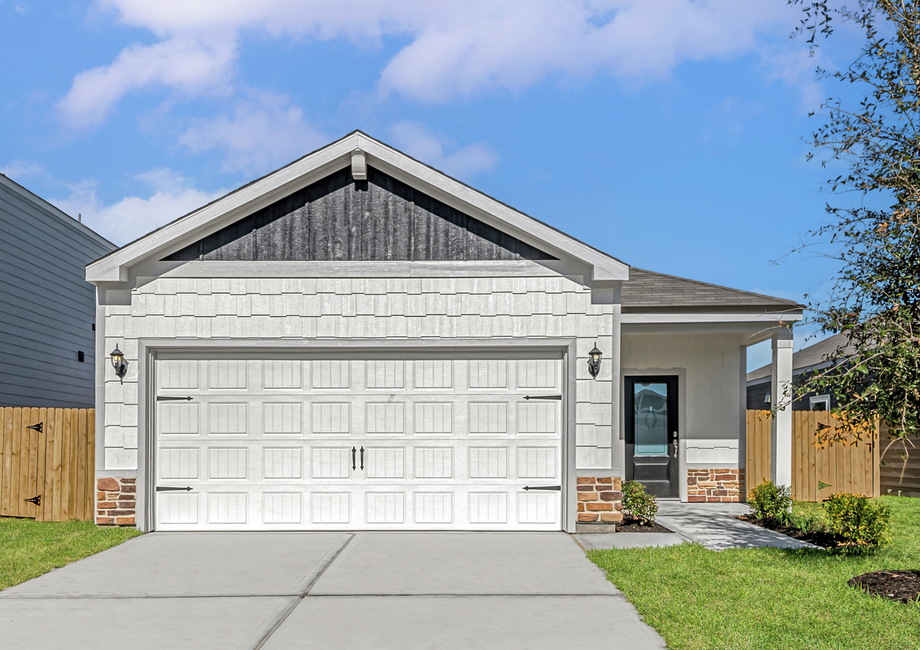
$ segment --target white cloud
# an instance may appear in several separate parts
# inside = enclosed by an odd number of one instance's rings
[[[17,180],[25,177],[34,176],[45,176],[47,173],[44,167],[36,163],[22,160],[10,161],[7,165],[0,167],[0,173],[14,180]]]
[[[382,69],[378,84],[381,93],[397,92],[419,101],[442,102],[492,89],[518,90],[552,75],[581,78],[603,73],[632,83],[665,77],[680,62],[737,54],[754,49],[760,31],[793,24],[797,14],[783,3],[716,0],[469,0],[446,2],[418,0],[384,3],[367,0],[259,0],[158,0],[97,0],[96,7],[113,12],[122,23],[152,31],[163,41],[153,46],[133,46],[123,51],[112,64],[79,74],[60,108],[75,127],[99,124],[122,96],[145,85],[162,84],[191,95],[228,84],[240,32],[249,31],[275,38],[346,39],[364,47],[379,45],[387,35],[410,41]]]
[[[149,46],[133,45],[123,50],[111,64],[82,72],[75,77],[71,89],[58,103],[58,108],[65,120],[71,127],[80,129],[98,125],[106,119],[120,99],[130,91],[153,85],[167,86],[188,95],[212,94],[226,93],[230,88],[236,48],[234,39],[225,37],[197,38],[173,38]]]
[[[136,177],[151,186],[152,192],[148,197],[133,196],[124,198],[107,206],[96,194],[96,183],[88,181],[70,185],[70,195],[61,199],[51,199],[50,202],[72,216],[81,214],[84,223],[114,243],[124,245],[173,220],[190,212],[223,195],[227,191],[205,192],[188,187],[187,182],[181,175],[168,169],[157,168]]]
[[[394,146],[425,163],[458,178],[469,178],[481,172],[493,169],[498,164],[498,155],[488,143],[476,143],[458,148],[453,140],[449,137],[431,130],[423,124],[412,122],[400,122],[391,127],[389,132]]]
[[[800,45],[796,47],[771,48],[762,52],[762,61],[770,81],[780,81],[798,90],[799,94],[799,109],[804,113],[817,111],[827,98],[823,86],[816,78],[816,68],[827,67],[828,63],[823,50],[817,50],[811,55],[807,47]]]
[[[292,104],[288,98],[282,95],[263,93],[241,102],[232,113],[228,113],[209,119],[196,120],[179,138],[179,142],[195,153],[215,149],[224,152],[223,167],[225,171],[259,174],[265,173],[304,155],[326,143],[330,139],[305,119],[301,108]]]

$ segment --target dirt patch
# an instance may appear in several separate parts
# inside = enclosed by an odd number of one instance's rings
[[[638,520],[628,519],[624,519],[623,522],[616,525],[616,532],[662,533],[672,533],[672,531],[655,522],[648,524],[644,524]]]
[[[794,527],[786,526],[772,520],[767,520],[759,519],[751,515],[742,515],[735,518],[743,521],[783,534],[798,540],[806,542],[825,548],[833,548],[837,546],[836,538],[830,533],[826,531],[802,531]]]
[[[857,588],[866,593],[887,598],[904,603],[915,603],[920,602],[920,572],[914,571],[877,571],[860,575],[849,580],[847,584],[852,587]]]

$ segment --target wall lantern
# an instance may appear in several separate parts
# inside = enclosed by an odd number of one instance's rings
[[[117,376],[122,382],[127,372],[127,363],[125,362],[124,355],[117,346],[110,354],[111,362]]]
[[[595,343],[594,347],[588,354],[588,371],[592,378],[596,378],[600,370],[602,352],[597,348]]]

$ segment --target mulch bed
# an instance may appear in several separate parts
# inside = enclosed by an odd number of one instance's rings
[[[804,532],[793,527],[785,526],[771,520],[764,520],[756,518],[751,515],[740,515],[737,519],[786,535],[795,539],[813,544],[825,548],[833,548],[837,545],[835,537],[831,533],[824,531],[808,531]]]
[[[920,602],[920,572],[912,571],[877,571],[860,575],[849,580],[847,584],[852,587],[857,588],[866,593],[887,598],[904,603],[915,603]]]
[[[672,533],[672,531],[657,523],[653,522],[650,524],[642,524],[639,520],[626,519],[616,525],[616,532],[660,533]]]

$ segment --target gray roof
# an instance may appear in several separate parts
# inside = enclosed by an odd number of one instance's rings
[[[847,340],[845,334],[836,334],[804,348],[793,354],[793,373],[797,374],[827,363],[829,356],[839,347],[845,345]],[[747,373],[747,383],[771,377],[771,363]]]
[[[726,287],[630,267],[629,280],[623,283],[622,294],[622,304],[624,312],[673,310],[688,311],[696,309],[708,311],[717,308],[754,312],[765,311],[773,312],[782,311],[797,312],[803,310],[804,306],[794,301],[730,288]]]

